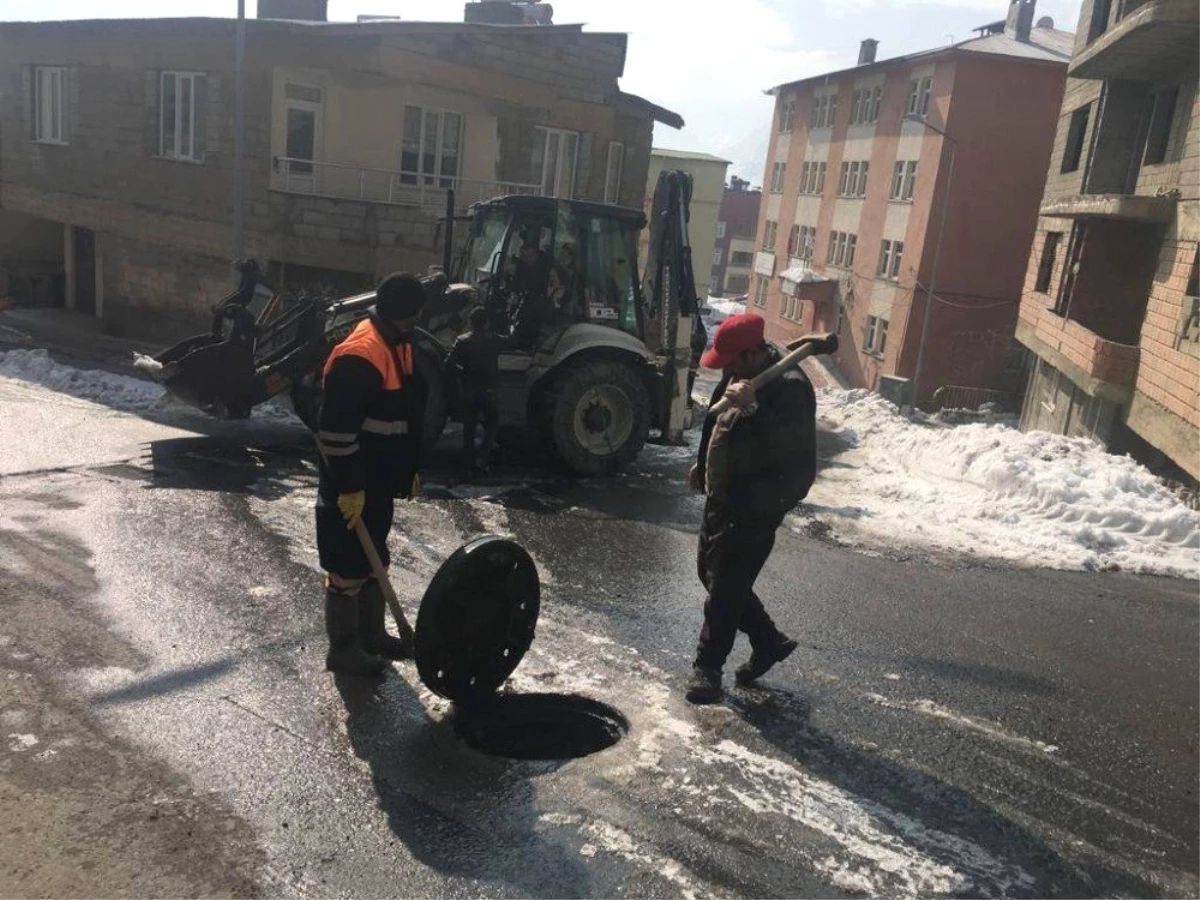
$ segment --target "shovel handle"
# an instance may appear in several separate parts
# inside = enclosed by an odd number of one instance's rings
[[[779,361],[753,378],[750,383],[757,390],[775,380],[789,370],[797,366],[804,359],[814,355],[835,353],[838,347],[838,337],[834,332],[823,335],[808,335],[791,342],[787,346],[790,352]],[[723,397],[709,410],[709,415],[720,414],[731,407],[731,401]]]

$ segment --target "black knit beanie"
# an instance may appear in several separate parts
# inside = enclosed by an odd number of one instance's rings
[[[399,272],[388,275],[381,280],[376,290],[376,313],[380,318],[390,321],[406,319],[417,315],[426,304],[426,295],[421,282],[415,275]]]

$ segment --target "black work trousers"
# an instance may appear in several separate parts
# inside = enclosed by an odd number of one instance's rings
[[[740,630],[748,636],[752,649],[766,650],[781,640],[782,636],[753,590],[754,583],[773,549],[776,531],[782,520],[777,516],[759,517],[732,516],[728,507],[710,500],[706,503],[699,541],[698,564],[699,576],[708,593],[704,608],[704,620],[697,649],[695,666],[716,670],[722,669]]]
[[[470,468],[477,464],[486,466],[488,464],[498,425],[498,414],[494,392],[488,389],[475,389],[464,392],[461,413],[463,429],[463,447],[466,467]],[[484,430],[483,443],[477,456],[475,448],[475,437],[480,423]]]

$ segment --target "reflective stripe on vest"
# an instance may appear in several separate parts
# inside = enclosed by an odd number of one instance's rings
[[[406,343],[395,347],[389,346],[369,319],[363,319],[355,328],[350,335],[334,348],[324,366],[323,374],[326,378],[334,362],[341,356],[350,355],[362,357],[372,364],[383,377],[383,390],[400,390],[406,377],[413,373],[412,345]],[[402,362],[403,372],[397,372],[397,360]]]
[[[363,422],[362,431],[364,432],[381,435],[399,435],[408,433],[408,425],[407,421],[400,421],[390,422],[367,417]]]

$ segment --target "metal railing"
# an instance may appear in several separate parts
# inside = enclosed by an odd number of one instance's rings
[[[283,192],[336,199],[440,209],[445,209],[447,190],[454,190],[456,205],[464,209],[472,203],[498,196],[515,194],[540,196],[543,192],[541,185],[438,176],[409,171],[363,167],[274,156],[271,187]]]

